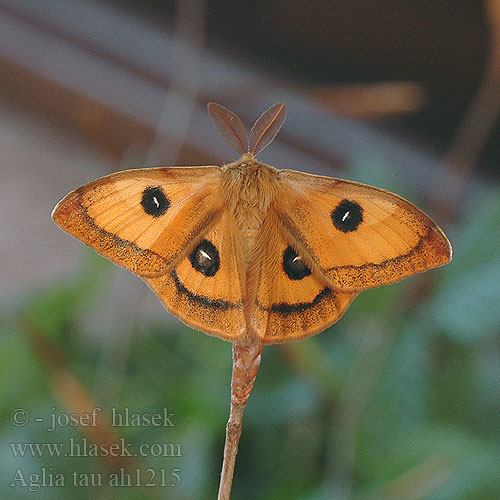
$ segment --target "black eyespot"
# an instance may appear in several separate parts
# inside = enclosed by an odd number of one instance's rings
[[[144,191],[142,197],[141,204],[145,212],[150,215],[154,217],[158,217],[162,215],[167,211],[170,206],[170,202],[165,195],[161,187],[147,187]]]
[[[211,242],[207,240],[203,240],[190,254],[189,259],[193,268],[208,277],[214,276],[220,267],[220,263],[219,252]]]
[[[358,203],[344,199],[337,206],[331,213],[331,217],[334,225],[337,229],[345,233],[355,231],[363,219],[363,209]]]
[[[292,280],[300,280],[307,276],[311,274],[310,270],[304,263],[301,257],[300,258],[290,245],[286,249],[283,256],[283,268],[288,277]]]

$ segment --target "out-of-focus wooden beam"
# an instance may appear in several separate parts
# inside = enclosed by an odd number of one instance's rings
[[[120,160],[131,144],[135,144],[140,148],[146,148],[151,142],[154,134],[154,130],[104,104],[92,99],[90,96],[79,94],[70,88],[44,78],[43,76],[30,71],[6,60],[0,60],[0,92],[22,103],[35,113],[45,115],[49,117],[60,126],[73,128],[86,138],[101,151],[115,160]]]

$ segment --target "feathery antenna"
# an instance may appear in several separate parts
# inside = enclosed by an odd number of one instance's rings
[[[248,152],[248,136],[247,131],[241,120],[237,115],[226,108],[216,103],[211,102],[207,105],[209,115],[224,140],[229,146],[242,155]]]
[[[249,148],[250,153],[255,156],[267,146],[269,145],[278,133],[286,118],[286,107],[284,103],[280,103],[272,106],[260,116],[253,126],[250,133]]]

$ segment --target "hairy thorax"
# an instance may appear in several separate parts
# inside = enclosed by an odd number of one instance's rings
[[[245,256],[249,255],[254,247],[258,233],[277,191],[279,173],[276,168],[257,162],[252,155],[244,155],[241,159],[233,163],[228,164],[223,167],[223,191],[227,206],[234,215],[242,240]]]

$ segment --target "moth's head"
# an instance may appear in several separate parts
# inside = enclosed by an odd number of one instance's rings
[[[261,151],[271,143],[279,131],[286,118],[286,107],[284,103],[275,104],[268,109],[257,119],[252,128],[249,136],[243,123],[237,115],[221,105],[212,102],[208,104],[208,111],[209,115],[225,142],[238,153],[242,155],[242,160],[248,159],[252,159]]]

